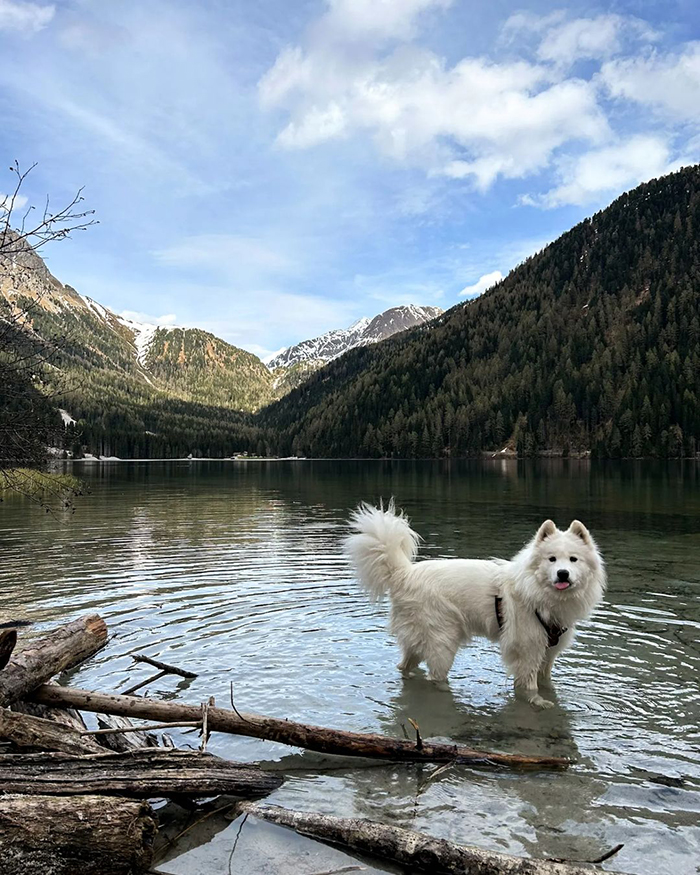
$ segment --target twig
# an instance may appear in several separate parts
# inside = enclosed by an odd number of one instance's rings
[[[624,843],[620,843],[597,858],[580,860],[573,860],[566,858],[547,858],[551,862],[569,864],[576,864],[580,863],[587,864],[599,864],[609,859],[620,851],[624,847]]]
[[[213,696],[206,702],[202,703],[202,723],[201,736],[202,740],[200,746],[200,750],[205,754],[208,740],[211,734],[208,730],[208,722],[209,708],[215,705],[215,700]]]
[[[411,718],[407,717],[408,721],[412,725],[416,732],[416,746],[417,750],[421,750],[423,747],[423,743],[420,732],[418,723]]]
[[[624,847],[624,843],[620,843],[607,852],[596,858],[589,861],[592,864],[599,864],[609,859],[616,854]]]
[[[145,686],[160,679],[161,678],[171,673],[165,670],[164,670],[154,675],[153,675],[121,692],[120,695],[130,695]]]
[[[233,680],[230,683],[230,698],[231,706],[234,712],[239,719],[244,722],[250,723],[251,721],[247,720],[238,710],[234,702],[233,693]]]
[[[328,870],[324,872],[319,873],[315,873],[315,875],[341,875],[341,873],[344,873],[356,871],[364,871],[367,867],[355,865],[352,865],[332,870]]]
[[[202,721],[184,721],[182,722],[175,722],[154,724],[146,726],[138,726],[118,727],[94,730],[83,731],[79,732],[81,736],[92,736],[142,731],[146,732],[150,730],[177,727],[201,727]]]
[[[137,662],[146,663],[167,673],[176,674],[185,678],[193,679],[199,677],[196,673],[185,670],[168,664],[144,655],[138,654],[132,654],[132,659]]]
[[[454,767],[457,764],[453,762],[449,762],[434,769],[425,780],[419,785],[416,796],[422,794],[435,779],[447,771]]]
[[[168,847],[172,847],[174,843],[191,830],[207,819],[213,816],[213,815],[228,811],[238,803],[233,802],[215,809],[208,812],[168,841]]]

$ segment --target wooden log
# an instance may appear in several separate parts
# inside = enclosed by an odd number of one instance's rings
[[[6,666],[0,673],[0,708],[22,698],[58,673],[79,664],[102,648],[107,640],[107,628],[103,620],[96,614],[79,619],[53,630],[48,636],[31,640],[20,652],[16,651]]]
[[[295,811],[279,807],[243,802],[235,806],[238,811],[293,829],[302,835],[346,847],[356,852],[396,862],[412,871],[425,872],[431,875],[591,875],[592,871],[588,866],[537,859],[529,859],[455,843],[410,830],[390,826],[366,819],[346,818]]]
[[[159,748],[147,748],[124,753],[105,753],[76,756],[60,753],[0,754],[0,792],[48,795],[78,795],[100,793],[143,798],[177,795],[196,797],[214,796],[223,793],[244,798],[264,797],[284,782],[279,775],[265,772],[257,766],[230,762],[211,755],[178,750],[166,750]]]
[[[26,700],[20,700],[12,703],[11,708],[12,711],[53,721],[61,724],[70,726],[78,731],[82,731],[87,728],[81,714],[77,710],[70,708],[53,707],[34,702],[30,702]],[[47,682],[53,686],[54,681]]]
[[[3,875],[121,875],[136,875],[149,869],[152,859],[156,828],[155,816],[147,802],[114,797],[94,796],[55,797],[47,796],[7,796],[0,796],[0,870]]]
[[[378,734],[352,732],[319,727],[278,718],[267,717],[214,707],[208,707],[208,726],[210,730],[264,739],[329,754],[400,761],[425,762],[457,762],[463,764],[520,768],[567,767],[570,761],[564,758],[520,755],[481,751],[457,745],[431,742],[422,738],[420,747],[410,740],[386,737]],[[72,688],[45,685],[33,692],[30,699],[46,704],[74,707],[84,711],[94,711],[163,722],[181,722],[201,719],[201,707],[170,702],[154,701],[142,698],[99,693]]]
[[[17,641],[17,631],[14,629],[7,629],[0,632],[0,670],[2,670],[8,663]]]
[[[84,737],[74,727],[54,721],[0,708],[0,738],[10,741],[14,746],[23,750],[48,751],[57,751],[72,754],[100,753],[105,751],[93,738]]]

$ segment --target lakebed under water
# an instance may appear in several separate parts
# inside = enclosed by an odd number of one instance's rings
[[[69,469],[88,483],[90,492],[76,500],[74,513],[47,514],[15,498],[0,504],[0,613],[29,617],[39,629],[92,611],[104,615],[112,636],[106,648],[70,678],[78,686],[118,692],[145,675],[129,656],[139,651],[198,673],[196,680],[165,678],[147,690],[150,696],[198,703],[213,695],[226,706],[232,681],[238,709],[340,728],[400,735],[410,716],[424,734],[487,749],[571,756],[576,763],[566,772],[522,772],[453,767],[428,782],[433,766],[368,764],[306,754],[273,743],[214,734],[208,749],[231,759],[258,761],[285,773],[287,781],[268,801],[298,809],[366,817],[513,854],[579,859],[594,858],[620,842],[625,848],[603,867],[643,875],[691,875],[700,867],[700,464],[482,461],[469,462],[126,462],[73,464]],[[604,604],[580,630],[575,646],[555,664],[556,708],[538,713],[514,698],[494,645],[479,640],[458,654],[447,691],[437,689],[422,676],[403,681],[395,668],[399,653],[387,632],[387,608],[369,604],[339,550],[349,511],[357,502],[395,496],[424,538],[421,557],[511,556],[548,516],[562,526],[579,517],[594,533],[608,565],[609,589]],[[317,873],[357,862],[338,852],[273,826],[214,817],[188,833],[157,868],[164,873]],[[196,737],[171,731],[176,743],[196,745]]]

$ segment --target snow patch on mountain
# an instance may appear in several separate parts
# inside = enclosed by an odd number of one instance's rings
[[[326,363],[342,355],[350,349],[379,342],[394,334],[422,324],[438,316],[443,312],[441,308],[412,305],[406,305],[386,310],[373,318],[363,317],[346,329],[334,329],[318,337],[307,340],[282,350],[269,358],[264,362],[270,370],[293,365],[299,362],[318,361]]]
[[[155,324],[139,322],[121,316],[117,316],[117,321],[132,332],[134,337],[133,342],[136,349],[136,357],[139,364],[145,368],[147,355],[156,332],[162,327],[167,328],[166,326],[159,326]]]

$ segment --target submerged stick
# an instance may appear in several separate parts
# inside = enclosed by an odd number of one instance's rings
[[[538,859],[529,859],[455,843],[425,834],[364,819],[339,817],[290,810],[279,807],[243,802],[236,805],[237,811],[290,828],[302,835],[349,848],[354,851],[399,863],[413,871],[425,872],[431,875],[591,875],[591,869],[583,866]]]
[[[431,742],[422,739],[420,748],[415,742],[371,733],[363,733],[324,728],[283,719],[236,712],[216,707],[209,707],[207,724],[209,730],[264,739],[328,754],[399,761],[422,762],[453,762],[472,765],[520,768],[565,768],[570,764],[570,760],[560,757],[520,755],[477,750],[458,745]],[[143,698],[100,693],[73,688],[44,685],[34,692],[30,699],[44,704],[68,706],[83,710],[165,722],[202,721],[202,707],[170,702],[153,701]]]

